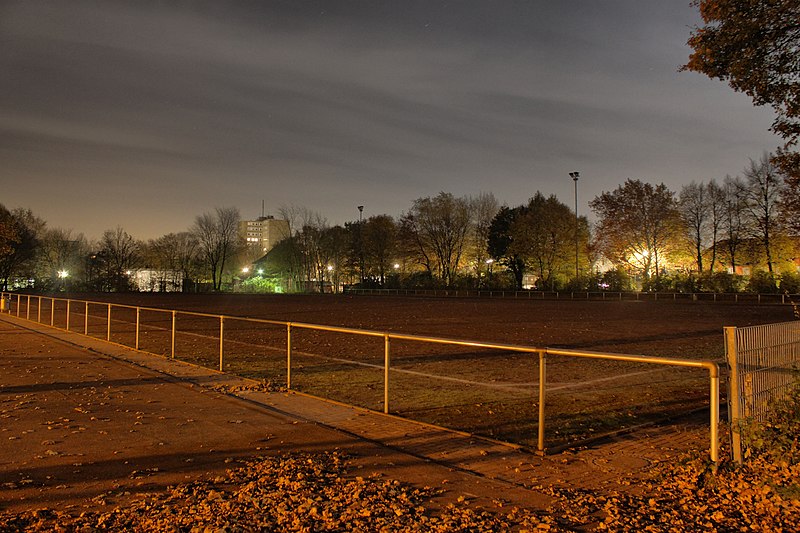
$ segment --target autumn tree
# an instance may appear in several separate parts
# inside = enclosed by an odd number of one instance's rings
[[[470,226],[470,213],[468,200],[464,198],[456,198],[452,194],[442,192],[435,197],[420,198],[414,201],[412,208],[401,219],[401,230],[405,232],[405,237],[414,247],[418,262],[426,268],[430,274],[435,275],[448,287],[452,286],[463,255]]]
[[[0,289],[4,291],[8,289],[9,280],[14,276],[30,279],[34,278],[36,265],[35,263],[40,237],[45,227],[45,222],[33,214],[31,210],[20,208],[9,210],[0,203]]]
[[[522,290],[524,274],[527,268],[526,258],[514,244],[514,235],[513,231],[516,221],[526,214],[527,206],[522,206],[511,208],[503,206],[494,217],[490,226],[487,242],[487,251],[494,261],[508,269],[513,274],[516,290]]]
[[[192,230],[192,233],[197,240],[199,252],[212,279],[212,288],[216,291],[221,290],[223,274],[225,270],[226,263],[238,250],[242,244],[238,231],[240,216],[239,209],[232,207],[221,208],[217,207],[213,213],[205,213],[196,217]]]
[[[658,280],[661,273],[663,257],[667,251],[671,240],[678,229],[678,213],[673,193],[663,183],[655,186],[641,181],[629,180],[612,192],[605,192],[590,202],[590,206],[599,218],[596,234],[597,246],[606,257],[616,264],[626,266],[641,274],[645,285],[649,287],[652,276]]]
[[[800,0],[778,0],[764,1],[742,0],[695,0],[704,24],[694,29],[687,43],[693,50],[684,69],[701,73],[713,78],[728,82],[730,87],[751,97],[755,105],[770,105],[778,115],[770,128],[787,141],[776,159],[788,173],[797,177],[800,170],[800,154],[793,150],[800,137],[800,23]]]
[[[561,202],[553,194],[547,198],[538,191],[530,200],[524,211],[511,225],[512,242],[510,246],[511,251],[517,255],[526,258],[526,262],[534,271],[542,287],[549,287],[554,291],[557,274],[568,277],[574,266],[576,235],[575,214],[570,208]],[[586,243],[586,233],[584,233],[584,250]],[[582,226],[586,226],[585,219]]]
[[[368,275],[376,276],[381,286],[385,284],[387,272],[391,272],[396,247],[397,227],[393,218],[388,215],[376,215],[368,218],[360,229],[363,233],[363,250]]]

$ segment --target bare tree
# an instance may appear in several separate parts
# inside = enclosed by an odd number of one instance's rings
[[[415,200],[411,209],[403,218],[401,223],[412,236],[417,248],[417,252],[420,262],[426,265],[428,269],[435,268],[438,276],[447,287],[452,286],[463,254],[470,225],[470,214],[468,200],[464,198],[455,198],[452,194],[442,192],[434,198],[427,197]]]
[[[720,238],[720,234],[723,230],[726,213],[725,196],[724,186],[720,186],[716,181],[711,179],[706,186],[708,202],[708,211],[709,215],[708,228],[711,246],[711,254],[709,267],[709,271],[713,271],[717,256],[717,244]]]
[[[104,275],[102,283],[104,290],[110,290],[119,292],[126,291],[131,289],[130,271],[138,266],[140,256],[141,244],[119,226],[113,230],[106,230],[103,234],[100,241],[100,250],[97,255],[101,260],[101,267]]]
[[[51,288],[65,289],[69,279],[80,278],[85,256],[89,253],[88,244],[83,234],[73,235],[71,230],[66,230],[59,228],[45,230],[41,239],[38,257],[38,277],[44,280],[47,285]]]
[[[725,249],[727,253],[731,271],[736,274],[738,253],[745,238],[747,201],[744,193],[745,185],[739,177],[726,176],[723,182],[724,202],[724,217],[722,223],[722,227],[725,243]]]
[[[227,260],[236,253],[241,245],[238,229],[239,222],[241,217],[238,209],[233,207],[221,208],[217,207],[214,213],[207,213],[197,216],[191,233],[196,237],[200,254],[209,270],[212,280],[212,288],[216,291],[221,290],[223,275]]]
[[[477,196],[468,199],[472,223],[468,237],[467,252],[468,260],[472,265],[476,275],[480,276],[488,267],[486,262],[489,258],[488,249],[488,241],[492,222],[500,209],[499,203],[492,193],[482,193]]]
[[[198,240],[194,235],[188,232],[170,233],[148,243],[145,256],[148,264],[158,270],[159,274],[158,282],[162,285],[161,291],[170,288],[180,290],[183,286],[183,282],[194,279],[198,269]]]
[[[708,231],[710,222],[709,205],[709,194],[705,184],[692,181],[690,184],[683,186],[679,194],[678,209],[686,231],[686,237],[692,248],[698,272],[703,272],[703,254],[708,238]]]
[[[759,161],[750,160],[750,164],[744,173],[744,196],[747,202],[747,207],[752,223],[752,230],[754,234],[760,241],[764,250],[769,274],[773,274],[773,242],[780,229],[779,216],[779,202],[783,184],[779,171],[768,154],[764,154]]]

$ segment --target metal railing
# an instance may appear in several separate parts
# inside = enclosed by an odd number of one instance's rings
[[[774,402],[785,399],[797,384],[800,377],[800,321],[761,325],[737,328],[729,327],[724,328],[726,356],[731,371],[730,376],[729,414],[733,457],[736,462],[742,463],[742,446],[739,423],[746,420],[765,421]]]
[[[443,289],[403,289],[347,288],[345,292],[349,294],[371,295],[418,296],[460,298],[499,298],[541,300],[598,300],[621,301],[675,301],[716,302],[790,304],[794,301],[800,301],[800,295],[756,293],[720,293],[700,292],[692,293],[670,292],[604,291],[573,291],[501,290]]]
[[[719,383],[720,376],[717,362],[707,361],[571,350],[443,338],[428,336],[394,333],[294,322],[288,322],[116,304],[104,302],[52,298],[43,296],[14,294],[11,300],[10,313],[22,318],[160,356],[176,357],[176,339],[180,317],[206,322],[202,329],[203,333],[193,333],[186,327],[179,333],[198,337],[209,338],[208,332],[218,327],[218,359],[212,367],[221,371],[226,370],[226,323],[234,321],[264,327],[285,328],[285,365],[286,389],[293,390],[293,356],[298,353],[293,347],[293,335],[302,330],[326,332],[383,339],[383,392],[382,409],[384,413],[391,413],[392,372],[417,373],[392,368],[392,342],[398,341],[477,348],[535,355],[538,360],[537,398],[529,399],[538,405],[536,450],[545,453],[545,433],[547,378],[546,371],[548,358],[559,357],[576,358],[700,369],[708,372],[710,417],[710,460],[716,463],[718,459]],[[142,345],[143,331],[150,337],[160,336],[162,345],[161,353],[144,349]],[[72,314],[83,315],[80,327],[71,322]],[[146,328],[142,320],[143,313],[149,315]],[[380,365],[357,363],[375,368]],[[37,316],[32,318],[32,307]]]

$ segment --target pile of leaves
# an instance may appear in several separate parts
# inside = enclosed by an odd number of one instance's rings
[[[747,423],[741,429],[748,457],[742,466],[725,460],[715,470],[708,460],[696,454],[678,462],[665,464],[656,470],[653,478],[637,493],[599,495],[573,490],[553,491],[561,500],[559,515],[574,525],[581,524],[590,529],[630,532],[649,531],[718,531],[723,532],[756,531],[772,532],[800,530],[800,392],[799,386],[789,398],[773,406],[770,418],[764,423]]]
[[[483,532],[513,530],[523,531],[552,530],[550,518],[517,509],[484,511],[472,508],[462,497],[433,511],[423,505],[439,492],[430,488],[414,488],[392,480],[383,480],[377,477],[346,477],[347,458],[338,452],[323,454],[297,454],[259,459],[229,471],[227,475],[207,482],[195,482],[177,486],[164,495],[143,499],[105,513],[89,512],[76,516],[57,511],[43,510],[13,515],[0,515],[0,530],[47,531],[361,531],[416,531],[437,532],[466,531]]]

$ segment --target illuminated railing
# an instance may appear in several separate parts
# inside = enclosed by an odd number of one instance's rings
[[[287,389],[293,390],[293,356],[298,353],[293,347],[293,335],[302,330],[328,332],[383,340],[383,365],[359,363],[363,366],[381,368],[383,375],[382,411],[387,414],[391,412],[391,372],[405,372],[392,367],[392,342],[399,341],[477,348],[535,355],[538,359],[538,411],[536,449],[543,453],[545,449],[545,413],[547,383],[546,372],[548,357],[565,357],[700,369],[708,372],[710,417],[710,460],[718,462],[719,381],[720,377],[717,362],[559,349],[443,338],[293,322],[279,321],[125,305],[103,302],[52,298],[44,296],[2,293],[5,309],[13,315],[60,329],[100,339],[155,355],[176,358],[176,337],[178,333],[193,339],[212,339],[216,344],[214,360],[197,361],[204,366],[225,371],[229,364],[225,350],[226,342],[233,342],[253,348],[264,348],[259,336],[264,328],[272,328],[274,338],[282,337],[285,342],[285,381]],[[225,324],[238,324],[239,340],[231,340]],[[150,344],[145,348],[142,341],[145,334]],[[189,345],[184,351],[198,350]],[[242,325],[255,326],[245,331]],[[73,317],[82,318],[77,324]],[[276,328],[286,332],[278,334]],[[156,342],[160,348],[153,348]]]

